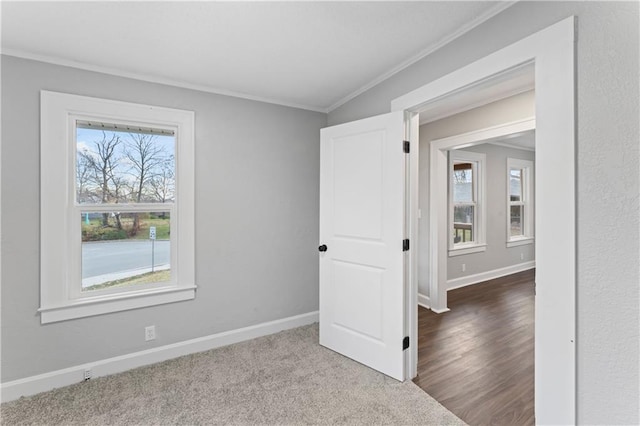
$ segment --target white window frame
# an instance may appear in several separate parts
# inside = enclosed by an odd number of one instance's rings
[[[533,187],[534,177],[534,164],[532,161],[513,158],[507,158],[507,173],[506,197],[507,207],[506,212],[507,238],[506,247],[513,247],[530,244],[534,243],[534,222],[533,218],[534,212],[534,191]],[[518,169],[522,170],[521,183],[522,187],[521,202],[512,202],[510,199],[510,173],[512,169]],[[523,235],[511,236],[511,218],[510,207],[513,205],[523,205],[524,220],[522,221]]]
[[[179,110],[47,91],[41,91],[41,236],[40,271],[41,298],[39,311],[42,324],[186,300],[195,299],[194,221],[194,115],[192,111]],[[144,125],[148,127],[176,129],[176,196],[173,204],[142,204],[128,207],[140,211],[171,211],[171,278],[169,282],[150,285],[125,287],[118,291],[100,291],[83,294],[79,291],[81,284],[81,233],[78,211],[108,210],[112,205],[82,205],[77,203],[75,186],[76,142],[76,120],[84,118],[98,119],[110,123]]]
[[[448,196],[449,206],[449,225],[448,229],[449,237],[449,256],[454,256],[463,255],[485,251],[487,247],[486,242],[486,178],[485,174],[486,160],[486,154],[459,150],[449,150]],[[452,176],[455,162],[470,162],[475,165],[473,168],[473,190],[475,205],[474,233],[474,241],[462,243],[454,243],[453,231],[454,227],[454,214],[453,185]]]

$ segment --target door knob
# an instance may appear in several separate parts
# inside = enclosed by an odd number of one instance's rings
[[[321,252],[326,252],[327,250],[327,246],[323,244],[324,245],[319,246],[318,250]]]

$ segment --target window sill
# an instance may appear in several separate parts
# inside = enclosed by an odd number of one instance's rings
[[[121,311],[170,303],[194,299],[196,286],[192,285],[190,286],[163,288],[137,292],[122,293],[114,295],[71,301],[66,304],[55,306],[48,306],[42,307],[38,310],[41,316],[41,324],[44,324],[92,316]]]
[[[469,246],[450,249],[448,253],[449,257],[464,255],[481,252],[487,251],[487,244],[478,244]]]
[[[506,246],[507,248],[520,246],[525,245],[533,244],[534,242],[534,238],[532,237],[526,237],[522,238],[512,239],[509,241],[507,241]]]

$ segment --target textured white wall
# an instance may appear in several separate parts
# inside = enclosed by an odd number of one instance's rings
[[[535,2],[521,1],[434,53],[376,86],[329,114],[329,124],[336,124],[390,111],[392,100],[571,15],[577,16],[577,159],[577,411],[579,424],[640,424],[640,232],[639,115],[639,81],[640,23],[638,2]]]

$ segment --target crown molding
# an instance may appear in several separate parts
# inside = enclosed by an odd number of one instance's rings
[[[327,108],[327,113],[331,112],[351,100],[419,61],[434,52],[478,26],[515,4],[518,0],[510,0],[506,1],[501,1],[493,7],[478,16],[474,19],[461,27],[456,31],[424,49],[414,56],[410,58],[366,84],[360,88],[339,100]]]
[[[10,56],[30,60],[95,72],[142,81],[204,92],[254,101],[272,104],[292,108],[307,110],[326,114],[328,112],[327,108],[315,106],[293,103],[277,99],[250,95],[245,93],[228,90],[206,85],[195,84],[160,76],[150,75],[131,72],[116,68],[102,66],[29,52],[18,49],[4,48],[0,53],[5,56]]]

